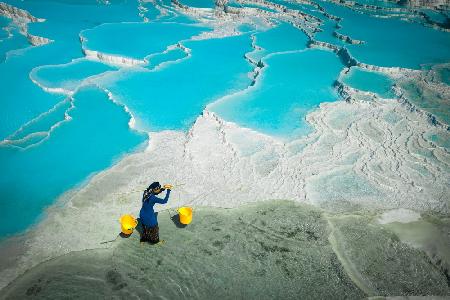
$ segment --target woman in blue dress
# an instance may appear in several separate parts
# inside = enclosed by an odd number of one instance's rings
[[[142,207],[140,211],[140,221],[142,225],[143,230],[141,236],[141,242],[148,242],[152,244],[155,244],[159,242],[159,229],[156,215],[154,211],[154,207],[155,203],[164,204],[168,202],[172,186],[170,185],[165,185],[163,189],[159,183],[160,182],[153,182],[144,192],[142,200]],[[166,189],[166,194],[164,199],[155,196],[164,191]]]

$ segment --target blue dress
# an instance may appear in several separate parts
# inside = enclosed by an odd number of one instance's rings
[[[171,190],[167,190],[166,195],[164,199],[159,198],[152,194],[146,199],[143,202],[142,207],[140,211],[140,222],[144,225],[148,227],[153,227],[158,225],[157,219],[156,215],[154,211],[154,206],[156,203],[163,204],[167,203],[170,195]]]

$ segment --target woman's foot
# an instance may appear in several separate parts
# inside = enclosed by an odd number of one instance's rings
[[[160,245],[166,242],[164,241],[166,240],[159,240],[158,242],[154,243],[149,243],[152,245]]]

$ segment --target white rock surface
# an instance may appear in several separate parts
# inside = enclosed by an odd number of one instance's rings
[[[57,204],[48,209],[47,217],[27,234],[26,252],[20,259],[20,267],[1,271],[1,286],[24,270],[42,261],[61,254],[77,250],[102,247],[101,242],[113,239],[119,231],[118,217],[125,213],[139,214],[142,192],[153,180],[176,185],[167,207],[177,207],[182,205],[201,206],[235,207],[245,202],[259,201],[271,199],[289,199],[313,204],[334,212],[358,209],[406,209],[421,212],[430,211],[449,214],[449,189],[450,156],[447,151],[427,141],[424,137],[428,131],[442,130],[430,124],[418,114],[408,110],[398,102],[390,100],[379,100],[371,102],[363,101],[325,103],[306,117],[317,130],[307,137],[285,143],[273,138],[222,120],[209,111],[204,111],[187,134],[181,132],[167,131],[150,134],[150,144],[145,151],[127,156],[111,168],[92,177],[84,187],[65,194]],[[397,213],[389,217],[401,219]]]

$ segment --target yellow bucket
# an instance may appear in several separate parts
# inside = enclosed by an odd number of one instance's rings
[[[192,219],[192,215],[193,209],[190,207],[180,207],[178,210],[179,217],[180,223],[186,225],[191,223]]]
[[[132,233],[138,222],[137,221],[132,215],[128,214],[124,215],[122,215],[119,221],[120,221],[121,225],[121,232],[128,235]]]

